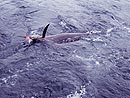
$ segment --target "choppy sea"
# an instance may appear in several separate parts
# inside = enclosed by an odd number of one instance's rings
[[[130,0],[0,0],[0,98],[130,98]],[[62,44],[42,43],[37,43],[27,48],[25,39],[20,36],[29,35],[31,31],[36,30],[40,35],[44,27],[50,22],[50,27],[48,28],[47,35],[53,35],[63,33],[79,33],[88,31],[92,33],[81,40],[74,42]]]

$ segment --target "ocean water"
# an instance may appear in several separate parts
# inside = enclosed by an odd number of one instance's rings
[[[130,98],[130,14],[130,0],[0,0],[0,98]],[[26,40],[22,36],[26,35],[30,35],[30,31],[37,31],[40,36],[44,28],[49,22],[50,24],[47,32],[47,36],[52,35],[63,33],[81,33],[89,31],[91,34],[78,41],[64,44],[59,44],[43,42],[44,43],[37,43],[28,47]]]

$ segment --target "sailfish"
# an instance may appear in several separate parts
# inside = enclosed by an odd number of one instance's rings
[[[91,33],[88,32],[84,33],[63,33],[54,35],[46,36],[46,33],[48,28],[50,24],[48,24],[44,29],[42,35],[43,36],[34,36],[36,35],[32,36],[34,35],[30,36],[24,36],[24,39],[25,37],[27,41],[30,45],[30,43],[35,43],[41,41],[39,42],[45,41],[49,41],[53,43],[62,44],[72,42],[78,41],[79,40],[83,37]]]

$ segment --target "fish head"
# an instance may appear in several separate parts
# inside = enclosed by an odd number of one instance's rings
[[[26,40],[28,44],[29,42],[29,44],[34,40],[30,37],[25,35],[24,37]]]

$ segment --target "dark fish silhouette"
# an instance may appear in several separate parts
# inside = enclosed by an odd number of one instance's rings
[[[24,36],[24,38],[26,38],[28,43],[35,43],[41,41],[50,41],[54,43],[60,44],[72,42],[80,40],[81,38],[91,33],[86,32],[88,33],[65,33],[59,34],[48,36],[46,36],[46,34],[49,24],[45,27],[45,28],[42,34],[42,36]]]

